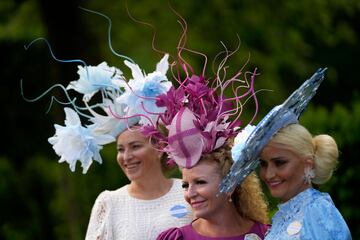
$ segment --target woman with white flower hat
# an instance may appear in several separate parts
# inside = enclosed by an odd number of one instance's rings
[[[157,143],[153,142],[142,134],[139,127],[134,126],[120,134],[117,138],[117,160],[121,168],[131,183],[113,191],[104,191],[97,198],[93,208],[86,236],[86,239],[151,239],[155,239],[160,232],[170,227],[181,226],[186,224],[190,221],[192,216],[189,206],[184,200],[181,190],[181,179],[169,179],[165,177],[166,162],[163,152],[157,150],[159,147]]]
[[[75,172],[76,162],[80,162],[85,174],[93,161],[102,162],[100,151],[104,145],[117,140],[117,162],[131,183],[113,191],[103,191],[97,198],[93,207],[85,239],[90,240],[96,239],[109,240],[132,239],[136,240],[153,239],[162,231],[170,227],[181,226],[193,220],[190,208],[183,198],[180,179],[167,179],[166,174],[166,157],[164,152],[160,150],[160,142],[144,135],[145,126],[154,124],[158,116],[164,109],[157,106],[156,99],[158,95],[166,93],[172,85],[167,79],[166,74],[169,66],[168,61],[168,54],[165,54],[152,73],[146,74],[131,60],[126,60],[124,64],[131,69],[133,78],[126,82],[121,70],[114,67],[110,67],[104,62],[96,66],[79,66],[79,79],[70,83],[65,92],[74,90],[82,94],[85,107],[75,106],[75,100],[68,99],[71,107],[64,108],[66,116],[65,126],[55,125],[56,133],[49,140],[57,154],[61,157],[59,162],[67,162],[71,170]],[[101,101],[90,105],[90,100],[97,92],[101,92]],[[90,124],[84,126],[79,115],[88,120]]]

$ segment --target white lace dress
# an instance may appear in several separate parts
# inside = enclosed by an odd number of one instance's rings
[[[183,192],[180,179],[173,179],[173,184],[169,192],[160,198],[152,200],[144,200],[133,198],[128,194],[127,185],[114,191],[104,191],[98,196],[93,207],[86,235],[86,240],[148,240],[155,239],[163,231],[173,227],[179,227],[190,223],[192,219],[190,207],[185,201],[183,196]]]

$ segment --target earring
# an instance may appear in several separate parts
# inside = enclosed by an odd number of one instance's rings
[[[310,184],[311,184],[312,179],[315,177],[315,172],[313,168],[307,167],[304,170],[304,182]]]
[[[231,204],[232,200],[231,194],[228,194],[228,202],[230,202]]]

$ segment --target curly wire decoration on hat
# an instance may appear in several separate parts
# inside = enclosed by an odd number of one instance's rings
[[[77,161],[79,161],[83,169],[83,173],[86,173],[94,160],[102,164],[102,159],[99,153],[103,146],[111,142],[115,141],[115,137],[120,133],[135,124],[149,124],[154,125],[158,115],[166,109],[156,106],[156,99],[157,95],[167,92],[173,84],[167,78],[166,74],[169,67],[167,53],[158,63],[154,72],[147,74],[131,59],[114,51],[111,45],[110,35],[111,29],[111,20],[106,16],[100,13],[82,8],[85,11],[97,14],[107,19],[109,23],[108,35],[109,41],[109,47],[112,53],[119,57],[125,59],[124,63],[131,71],[132,77],[128,82],[125,78],[121,70],[115,67],[109,67],[107,63],[103,62],[96,66],[87,65],[83,60],[59,60],[54,54],[48,41],[43,38],[36,39],[24,48],[27,49],[36,42],[41,40],[45,41],[54,60],[64,63],[71,63],[78,62],[83,64],[78,66],[78,71],[79,79],[70,82],[67,88],[60,84],[56,84],[47,90],[37,98],[31,99],[24,97],[22,82],[21,80],[21,94],[26,101],[33,102],[38,100],[43,97],[55,88],[59,88],[64,92],[67,102],[61,101],[52,96],[48,112],[54,100],[64,106],[65,118],[65,126],[54,124],[56,134],[48,139],[49,143],[53,145],[53,149],[60,158],[59,162],[68,162],[71,171],[75,171]],[[75,97],[71,98],[69,92],[71,89],[83,95],[82,100],[83,106],[80,106]],[[99,102],[94,103],[93,96],[99,93],[101,97]],[[85,119],[85,125],[80,121]]]
[[[59,162],[68,162],[71,171],[75,171],[77,160],[81,163],[83,174],[87,172],[93,161],[103,162],[99,153],[105,144],[115,141],[115,137],[120,133],[135,124],[139,124],[144,134],[161,142],[160,146],[165,146],[160,150],[168,153],[170,161],[174,161],[180,166],[189,168],[196,164],[203,153],[208,153],[222,146],[229,137],[235,136],[240,129],[241,123],[240,119],[245,105],[249,99],[254,99],[255,111],[249,123],[253,121],[258,111],[258,103],[254,86],[254,81],[257,74],[256,67],[253,72],[243,71],[248,61],[234,74],[228,78],[226,62],[238,50],[239,46],[233,51],[229,51],[223,43],[224,51],[216,56],[214,62],[221,54],[225,55],[219,64],[213,79],[206,79],[205,75],[207,64],[207,58],[205,54],[186,48],[187,32],[187,25],[184,19],[173,9],[179,20],[182,30],[182,34],[177,46],[177,60],[170,64],[173,78],[178,87],[176,89],[166,76],[169,66],[167,53],[158,63],[154,72],[147,74],[130,58],[115,52],[111,45],[111,20],[103,14],[94,11],[80,8],[88,12],[103,16],[109,22],[108,35],[108,45],[113,54],[124,59],[124,64],[131,70],[132,78],[128,82],[119,68],[109,66],[105,61],[96,66],[90,66],[80,60],[61,60],[55,57],[47,40],[39,39],[33,41],[30,45],[39,40],[45,40],[54,59],[59,62],[79,62],[83,65],[78,67],[79,79],[70,82],[66,88],[59,84],[55,84],[39,97],[34,99],[25,98],[21,89],[24,99],[31,102],[39,99],[56,87],[60,87],[69,102],[62,102],[52,97],[57,102],[65,106],[65,126],[55,125],[55,135],[48,140],[57,154],[61,157]],[[184,51],[204,58],[204,64],[200,73],[195,71],[183,56]],[[82,100],[83,106],[78,106],[76,98],[71,98],[67,91],[73,90],[83,95]],[[94,94],[101,94],[100,102],[91,104]],[[231,93],[233,97],[227,97],[226,93]],[[87,122],[84,126],[83,122],[84,118]],[[247,79],[250,74],[250,80]]]
[[[250,129],[251,133],[245,136],[247,133],[240,132],[236,138],[243,138],[238,145],[235,144],[232,149],[232,155],[237,157],[227,176],[225,176],[220,185],[220,193],[230,193],[256,168],[259,162],[259,156],[261,151],[271,138],[278,130],[287,125],[293,123],[297,123],[299,117],[315,94],[318,88],[323,81],[326,68],[322,69],[320,68],[315,72],[311,78],[307,80],[283,102],[284,103],[273,108],[260,122],[256,127]]]
[[[172,87],[168,92],[158,96],[156,103],[158,107],[164,107],[167,109],[160,114],[156,126],[147,125],[142,128],[145,135],[153,137],[164,143],[165,147],[163,149],[169,156],[170,161],[175,161],[180,167],[190,168],[196,164],[204,153],[209,153],[223,145],[229,137],[235,136],[239,129],[241,124],[240,117],[247,100],[253,98],[255,105],[255,112],[250,122],[254,120],[258,110],[258,104],[254,87],[254,82],[256,74],[256,67],[254,72],[243,72],[245,65],[232,76],[228,77],[226,63],[228,59],[236,51],[230,51],[223,45],[225,49],[224,53],[225,57],[220,62],[218,68],[213,79],[208,79],[204,76],[207,65],[207,59],[206,55],[187,48],[185,47],[187,36],[187,25],[184,19],[178,14],[183,32],[178,44],[177,51],[177,60],[172,65],[172,70],[175,68],[174,80],[178,83],[178,88]],[[197,73],[191,65],[187,62],[183,56],[184,52],[198,55],[204,57],[204,64],[201,72]],[[224,94],[228,90],[233,97],[228,97]],[[250,80],[249,82],[246,75],[250,75]]]

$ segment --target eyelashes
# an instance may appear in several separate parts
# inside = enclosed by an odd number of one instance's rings
[[[272,159],[270,165],[271,163],[275,165],[275,167],[280,167],[288,163],[288,160],[284,159]],[[261,159],[259,160],[260,162],[260,167],[263,168],[267,168],[269,164],[269,162]]]
[[[198,185],[208,184],[207,183],[207,181],[203,180],[195,180],[193,184]],[[185,189],[187,189],[189,187],[189,183],[185,182],[182,183],[182,188]]]

